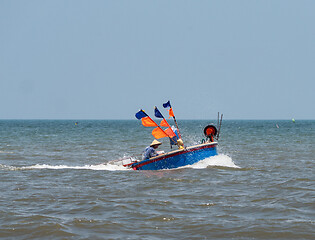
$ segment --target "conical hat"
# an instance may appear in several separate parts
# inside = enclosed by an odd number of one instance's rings
[[[154,139],[150,146],[153,147],[151,146],[157,145],[161,145],[162,143],[158,141],[155,139]]]

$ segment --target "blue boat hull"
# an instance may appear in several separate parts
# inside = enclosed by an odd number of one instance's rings
[[[217,145],[216,141],[211,143],[206,143],[189,147],[182,150],[177,150],[148,159],[135,163],[131,167],[135,170],[152,170],[171,169],[193,164],[209,157],[217,155],[217,151],[216,149]]]

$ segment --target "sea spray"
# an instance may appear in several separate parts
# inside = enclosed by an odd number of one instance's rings
[[[215,166],[233,168],[241,168],[235,164],[232,159],[228,155],[220,154],[219,155],[213,156],[200,161],[192,165],[191,165],[185,167],[196,169],[203,169],[208,167],[209,166]],[[185,168],[184,166],[183,168]]]

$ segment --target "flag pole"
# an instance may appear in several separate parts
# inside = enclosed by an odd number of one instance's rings
[[[171,137],[171,136],[162,129],[152,118],[148,116],[148,118],[154,122],[160,130],[166,134],[175,144],[177,144]]]
[[[178,131],[179,138],[181,139],[181,135],[179,129],[176,119],[174,114],[173,112],[172,116],[174,120],[176,127]],[[168,111],[172,110],[172,108],[169,100],[166,104],[170,107],[170,110]],[[164,105],[163,103],[163,106],[165,109]]]
[[[177,129],[178,129],[178,134],[180,139],[181,139],[181,135],[179,129],[175,116],[173,116],[174,121]]]
[[[217,137],[217,141],[219,138],[219,136],[221,128],[223,115],[222,113],[221,116],[219,127]]]
[[[175,133],[169,124],[166,120],[164,116],[162,114],[155,105],[155,116],[158,118],[162,118],[165,122],[167,126],[165,126],[161,125],[162,122],[160,124],[161,126],[170,128],[170,129],[174,135],[175,137],[176,135]]]
[[[175,132],[174,132],[172,128],[164,117],[162,113],[160,112],[156,106],[155,107],[155,116],[158,118],[162,118],[163,120],[161,121],[160,125],[163,126],[161,123],[162,123],[164,119],[164,123],[166,123],[166,126],[163,127],[168,127],[172,132],[175,135],[173,136],[177,136]],[[174,139],[170,137],[170,138],[175,144],[178,143],[174,141],[176,140],[172,140]],[[172,145],[171,143],[171,147],[172,149]]]
[[[160,130],[168,137],[176,144],[177,144],[171,137],[168,133],[163,130],[148,114],[147,115],[145,111],[141,109],[140,111],[135,114],[136,118],[140,120],[141,118],[142,124],[147,127],[149,126],[144,125],[143,121],[142,120],[143,118],[147,117],[150,121],[154,123],[154,125],[150,125],[150,127],[156,127]],[[153,129],[152,133],[154,131]],[[152,135],[155,137],[153,134]]]

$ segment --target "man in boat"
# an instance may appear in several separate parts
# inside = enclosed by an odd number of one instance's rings
[[[143,155],[142,159],[144,160],[159,155],[159,154],[156,150],[162,143],[158,141],[155,139],[154,139],[150,146],[147,147],[144,152]]]

